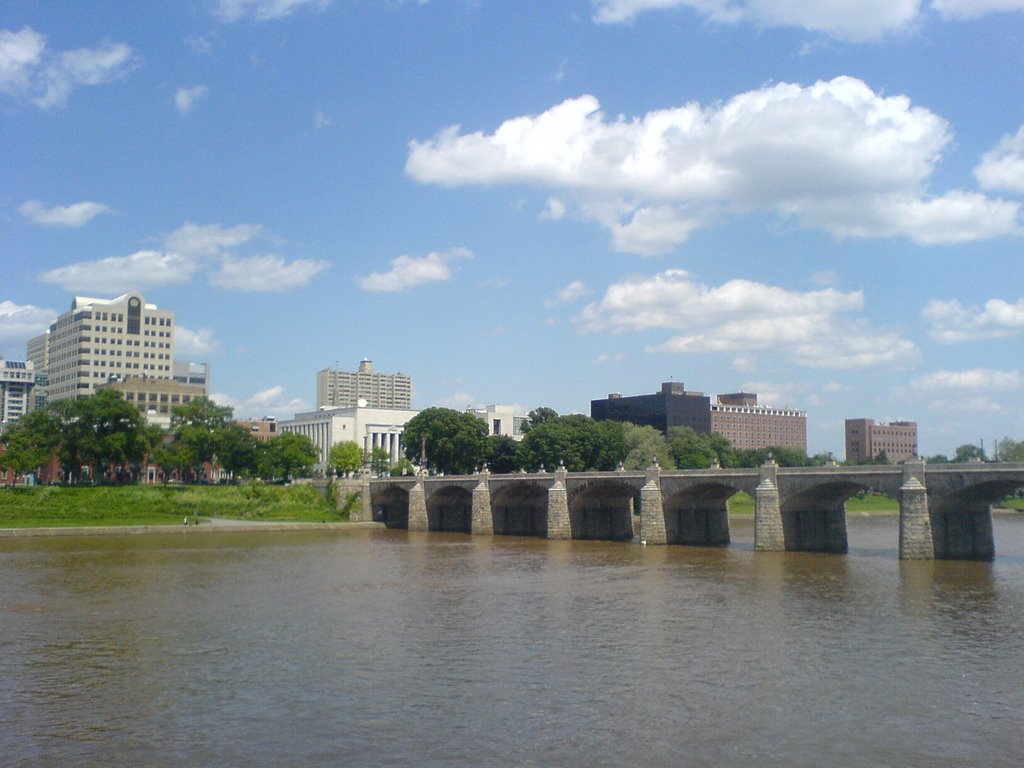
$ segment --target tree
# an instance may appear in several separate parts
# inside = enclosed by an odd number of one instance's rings
[[[718,460],[718,455],[709,437],[698,433],[692,428],[683,426],[669,427],[668,434],[668,440],[669,452],[677,467],[683,469],[691,468],[704,469],[709,467]]]
[[[345,475],[357,472],[363,467],[363,451],[355,441],[345,441],[334,444],[328,453],[328,463],[335,472],[340,475]]]
[[[391,456],[389,451],[382,447],[376,447],[371,450],[370,457],[370,466],[372,473],[378,476],[383,476],[388,474],[391,466]]]
[[[976,445],[970,444],[965,444],[956,448],[955,455],[952,461],[955,463],[964,463],[972,461],[985,461],[986,457],[983,449]]]
[[[997,442],[997,453],[1000,461],[1009,462],[1024,462],[1024,440],[1019,441],[1015,441],[1007,437],[1005,437]]]
[[[319,453],[309,437],[293,432],[285,432],[276,436],[262,446],[259,459],[259,472],[266,478],[288,480],[294,477],[307,476],[319,457]]]
[[[411,475],[415,474],[415,466],[404,456],[402,456],[390,467],[390,476],[396,476]]]
[[[23,416],[0,437],[4,450],[0,455],[0,469],[12,469],[17,476],[36,470],[46,463],[59,447],[59,437],[54,420],[49,412],[45,410],[31,411]]]
[[[214,432],[214,449],[217,462],[227,473],[231,480],[253,474],[256,470],[257,441],[253,436],[251,431],[237,424],[227,424]]]
[[[558,418],[559,414],[553,408],[541,406],[529,411],[527,420],[522,426],[522,433],[525,435],[533,428],[544,422],[554,418]]]
[[[491,435],[486,438],[483,456],[491,472],[501,474],[514,472],[518,467],[516,460],[516,455],[518,444],[510,435]]]
[[[656,461],[662,469],[675,469],[675,464],[669,452],[669,447],[664,435],[657,428],[647,425],[642,426],[630,423],[623,423],[623,430],[627,453],[623,463],[625,469],[635,470],[648,468]]]
[[[484,421],[471,414],[440,407],[433,407],[421,411],[406,424],[403,431],[406,457],[415,462],[420,456],[421,451],[425,446],[427,466],[437,471],[452,474],[469,474],[481,465],[484,443],[487,433],[487,426]]]
[[[207,397],[198,397],[183,405],[174,407],[171,414],[171,428],[176,443],[180,443],[180,450],[187,459],[193,478],[198,478],[202,473],[204,464],[213,464],[219,440],[219,434],[231,417],[233,412],[230,407],[219,406]]]
[[[525,436],[517,451],[518,466],[537,471],[541,466],[552,471],[562,463],[568,471],[614,470],[626,455],[626,446],[622,423],[614,421],[598,421],[586,416],[576,414],[547,419],[536,426]]]
[[[148,446],[145,421],[138,409],[126,401],[121,393],[113,389],[105,388],[96,391],[92,396],[75,402],[81,439],[80,450],[82,461],[93,466],[97,477],[107,477],[114,480],[136,479],[133,474],[125,475],[125,467],[138,467],[146,454]]]

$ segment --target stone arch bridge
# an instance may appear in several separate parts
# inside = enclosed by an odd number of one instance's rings
[[[848,550],[845,501],[863,491],[882,493],[900,501],[899,550],[900,559],[990,559],[994,557],[991,505],[1024,485],[1024,464],[982,463],[939,465],[911,462],[896,466],[781,468],[770,462],[757,469],[660,470],[569,473],[563,470],[530,474],[491,474],[486,471],[470,476],[417,476],[363,479],[364,514],[391,527],[416,531],[459,531],[474,534],[536,536],[551,538],[635,541],[648,544],[723,545],[730,543],[727,501],[743,490],[755,499],[755,551],[787,550],[844,553]]]

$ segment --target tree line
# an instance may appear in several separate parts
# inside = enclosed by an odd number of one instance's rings
[[[166,480],[177,479],[183,482],[206,481],[210,467],[220,467],[229,481],[253,476],[272,481],[307,475],[319,456],[309,437],[285,432],[264,443],[256,440],[248,429],[232,422],[233,410],[202,396],[172,409],[169,430],[147,424],[143,415],[116,390],[101,389],[85,399],[57,401],[23,416],[1,436],[0,469],[11,469],[17,475],[38,472],[55,460],[63,482],[76,483],[86,479],[96,482],[128,483],[140,481],[147,465],[157,465]]]

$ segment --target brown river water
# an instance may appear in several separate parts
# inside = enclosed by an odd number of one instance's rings
[[[0,766],[990,766],[1024,766],[1024,514],[996,515],[994,562],[899,562],[896,517],[849,518],[850,554],[754,553],[752,520],[732,520],[733,544],[724,548],[665,547],[397,531],[224,532],[0,539]]]

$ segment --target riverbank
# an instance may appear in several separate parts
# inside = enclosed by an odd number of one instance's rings
[[[291,522],[264,522],[256,523],[211,519],[203,520],[201,524],[177,525],[164,524],[148,525],[109,525],[0,528],[0,538],[48,537],[94,535],[135,535],[159,533],[180,533],[186,535],[214,533],[233,533],[311,531],[347,532],[371,529],[384,529],[384,523],[368,522],[335,522],[331,523]]]

